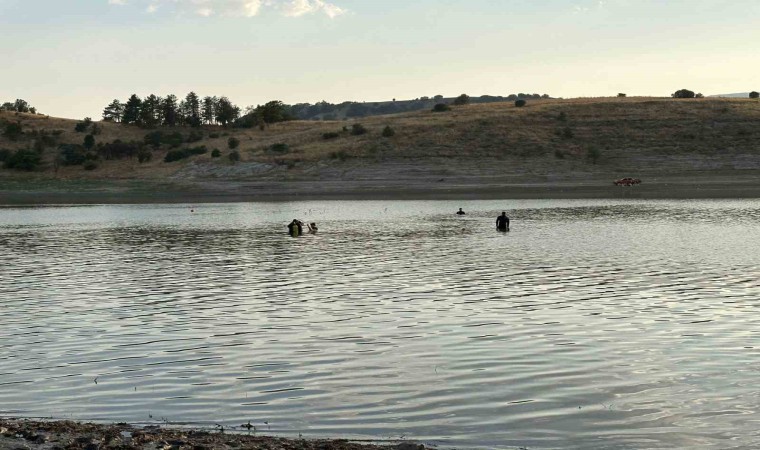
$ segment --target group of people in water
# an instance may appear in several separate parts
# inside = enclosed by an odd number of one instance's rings
[[[297,237],[303,235],[304,222],[294,218],[287,226],[289,233],[292,237]],[[496,218],[496,230],[506,232],[510,230],[510,220],[505,211],[503,211],[501,215]],[[306,223],[307,233],[312,234],[317,234],[318,228],[315,222]],[[461,207],[456,213],[456,214],[461,216],[466,214]]]
[[[503,211],[501,215],[496,218],[496,226],[497,230],[507,232],[505,231],[509,231],[510,224],[510,220],[505,211]],[[461,216],[466,214],[461,207],[460,207],[456,214]]]
[[[293,221],[287,225],[287,227],[291,236],[296,237],[303,235],[304,222],[293,218]],[[317,234],[318,228],[315,222],[306,223],[307,231],[310,234]]]

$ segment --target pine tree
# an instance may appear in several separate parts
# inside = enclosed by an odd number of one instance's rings
[[[104,110],[102,116],[104,121],[120,122],[124,113],[125,105],[121,103],[118,99],[114,99]]]
[[[129,99],[125,105],[122,120],[123,123],[138,123],[140,118],[140,112],[142,105],[142,101],[135,93]]]

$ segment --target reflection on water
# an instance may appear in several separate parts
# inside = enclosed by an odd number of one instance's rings
[[[555,201],[488,202],[326,202],[195,206],[116,206],[0,210],[0,415],[49,417],[141,422],[165,420],[193,425],[252,423],[272,434],[380,438],[407,436],[457,448],[549,447],[618,448],[686,447],[695,448],[745,448],[759,445],[760,295],[760,201],[653,202]],[[294,216],[320,224],[319,235],[290,239],[285,226]],[[512,233],[497,233],[492,222],[505,206],[512,217]],[[453,215],[463,205],[468,216]]]

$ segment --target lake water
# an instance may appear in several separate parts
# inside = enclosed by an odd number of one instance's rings
[[[0,415],[133,422],[163,422],[202,427],[255,425],[258,432],[287,436],[415,439],[445,448],[752,448],[760,444],[760,201],[527,201],[327,202],[0,208]],[[317,236],[289,237],[285,225],[294,217],[319,222]],[[510,212],[512,232],[496,232],[493,223],[501,209]],[[462,218],[452,214],[461,206],[469,213]]]

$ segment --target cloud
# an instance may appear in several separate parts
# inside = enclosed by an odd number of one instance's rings
[[[310,14],[320,13],[332,18],[345,14],[346,10],[334,4],[321,0],[132,0],[132,3],[139,3],[145,6],[145,12],[152,13],[157,11],[159,7],[165,6],[165,9],[180,13],[189,13],[205,17],[220,16],[253,17],[259,14],[263,8],[275,9],[285,16],[290,17],[298,17]],[[128,0],[108,0],[108,4],[115,5],[127,5]]]

